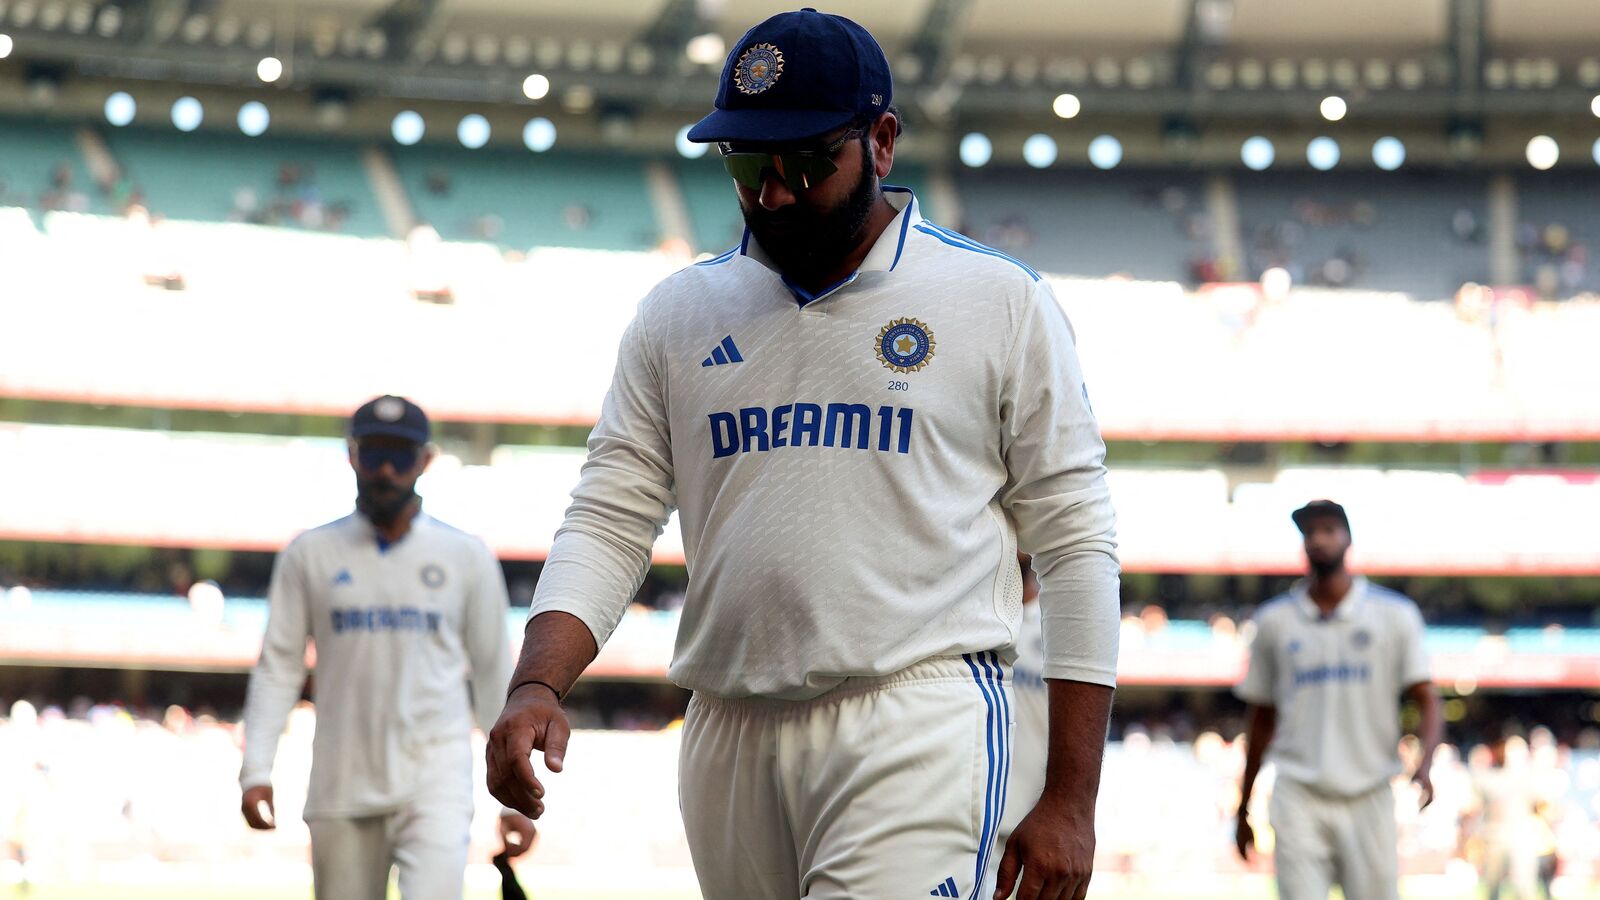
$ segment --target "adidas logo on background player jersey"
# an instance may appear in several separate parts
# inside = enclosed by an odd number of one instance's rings
[[[954,898],[959,896],[958,890],[954,881],[953,877],[947,877],[947,879],[932,891],[930,891],[930,896]]]
[[[701,362],[701,367],[707,367],[718,365],[727,365],[742,362],[743,358],[730,335],[724,337],[718,346],[713,350],[711,355]]]

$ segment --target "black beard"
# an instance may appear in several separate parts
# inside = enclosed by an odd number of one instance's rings
[[[795,204],[775,212],[757,206],[741,208],[747,227],[764,251],[784,274],[801,281],[822,277],[836,270],[853,250],[879,196],[878,186],[871,170],[864,169],[858,182],[844,202],[832,210],[817,213]],[[775,233],[775,227],[781,227],[782,233]]]
[[[1342,554],[1331,561],[1321,561],[1314,559],[1308,559],[1309,566],[1312,572],[1316,577],[1325,578],[1341,570],[1344,565],[1344,558]]]
[[[356,500],[356,508],[376,526],[387,527],[393,524],[416,496],[414,485],[406,486],[358,479],[358,496]],[[393,488],[393,493],[379,493],[379,489],[386,487]]]

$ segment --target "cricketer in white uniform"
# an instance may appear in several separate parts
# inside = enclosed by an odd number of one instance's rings
[[[250,677],[245,712],[245,747],[241,777],[244,814],[253,828],[271,828],[271,770],[280,734],[306,680],[306,641],[311,637],[317,649],[313,696],[317,714],[310,779],[304,814],[310,829],[315,890],[319,900],[381,900],[387,896],[391,865],[397,866],[403,900],[454,900],[461,897],[473,807],[471,732],[475,721],[487,731],[499,712],[510,667],[506,591],[498,561],[484,542],[422,513],[414,484],[434,455],[424,411],[403,398],[385,395],[360,407],[351,420],[351,463],[358,481],[357,512],[299,535],[277,558],[269,594],[269,617],[259,662]],[[521,839],[506,849],[518,854],[532,845],[532,822],[508,810],[501,831]]]
[[[1331,501],[1317,500],[1294,512],[1293,519],[1302,532],[1311,577],[1257,610],[1246,675],[1235,691],[1249,706],[1247,758],[1238,813],[1237,849],[1246,858],[1255,837],[1246,813],[1257,774],[1268,747],[1277,771],[1268,815],[1275,835],[1275,860],[1279,893],[1284,900],[1325,900],[1333,884],[1339,884],[1348,900],[1396,900],[1399,896],[1395,801],[1390,781],[1403,770],[1398,754],[1401,695],[1415,702],[1421,714],[1422,759],[1416,776],[1424,807],[1432,800],[1431,761],[1442,736],[1442,722],[1423,644],[1424,624],[1416,605],[1406,597],[1350,574],[1343,563],[1351,540],[1346,510]]]
[[[887,61],[871,36],[852,21],[803,9],[758,24],[731,50],[714,111],[689,133],[692,140],[719,142],[749,229],[739,247],[667,278],[645,299],[627,332],[583,473],[536,590],[522,658],[489,748],[490,788],[508,806],[538,814],[544,791],[527,760],[536,747],[558,771],[569,727],[556,702],[615,628],[647,567],[651,545],[677,506],[690,579],[669,677],[694,692],[683,730],[679,804],[702,891],[707,900],[990,896],[1020,865],[1024,897],[1082,896],[1093,859],[1093,810],[1116,662],[1119,572],[1101,442],[1067,321],[1046,283],[1029,267],[923,219],[909,190],[883,187],[898,130]],[[1064,741],[1051,803],[1040,803],[1003,852],[997,845],[1010,753],[1008,662],[1022,625],[1018,538],[1045,584],[1045,668]]]

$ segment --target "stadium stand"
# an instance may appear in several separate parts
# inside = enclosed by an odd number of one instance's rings
[[[1590,200],[1600,189],[1600,178],[1589,172],[1553,171],[1523,175],[1517,179],[1519,211],[1518,247],[1523,259],[1523,279],[1555,296],[1567,296],[1577,292],[1600,293],[1600,215]]]
[[[34,119],[17,119],[0,117],[0,207],[19,207],[35,212],[57,209],[79,212],[106,211],[107,205],[91,180],[75,142],[73,126]]]
[[[1064,275],[1097,278],[1117,276],[1146,280],[1188,282],[1192,278],[1191,264],[1210,256],[1209,230],[1200,176],[1191,173],[1039,171],[995,168],[970,171],[957,183],[963,209],[960,230],[976,240],[1024,259],[1040,270]]]

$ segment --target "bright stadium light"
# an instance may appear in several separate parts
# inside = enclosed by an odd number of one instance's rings
[[[1056,142],[1046,134],[1035,134],[1026,139],[1023,146],[1023,157],[1026,163],[1034,168],[1042,169],[1047,168],[1055,162],[1058,156],[1058,148]]]
[[[119,91],[110,95],[105,102],[104,111],[107,121],[115,127],[122,127],[132,123],[136,113],[136,103],[133,97],[126,92]]]
[[[239,128],[246,136],[255,137],[259,136],[267,130],[270,122],[270,113],[265,104],[259,101],[250,101],[241,106],[237,119]]]
[[[1597,138],[1592,147],[1592,156],[1596,164],[1600,166],[1600,138]]]
[[[976,132],[965,134],[959,145],[959,156],[962,163],[969,167],[975,168],[982,167],[990,161],[993,150],[992,143],[986,135]]]
[[[533,152],[540,153],[547,151],[553,147],[557,139],[557,128],[548,118],[538,117],[527,122],[523,130],[523,140],[526,147]]]
[[[697,35],[688,41],[685,48],[685,54],[689,61],[697,65],[712,66],[722,63],[727,51],[723,38],[715,32]]]
[[[1341,153],[1340,146],[1332,137],[1320,136],[1310,141],[1307,148],[1307,161],[1314,168],[1320,171],[1328,171],[1336,167],[1340,159]]]
[[[1243,144],[1241,150],[1241,159],[1246,166],[1255,171],[1262,171],[1270,167],[1275,159],[1275,148],[1270,139],[1259,135],[1248,138]]]
[[[423,117],[417,112],[410,110],[404,110],[395,116],[391,125],[391,132],[395,141],[401,145],[410,146],[419,142],[425,133],[425,123]]]
[[[1590,106],[1591,111],[1596,117],[1600,117],[1600,95],[1597,95],[1592,98]]]
[[[676,132],[675,143],[678,154],[687,159],[697,159],[703,157],[709,148],[707,144],[690,141],[688,136],[692,126],[686,124]]]
[[[1321,114],[1328,122],[1341,121],[1347,113],[1347,102],[1339,96],[1328,96],[1321,101],[1319,108]]]
[[[284,69],[283,63],[277,57],[267,56],[260,60],[256,68],[257,77],[264,83],[274,83],[282,76]]]
[[[484,146],[490,138],[491,128],[486,118],[479,114],[474,113],[463,117],[459,122],[457,132],[458,139],[463,146],[469,149],[478,149]]]
[[[197,99],[191,96],[184,96],[175,101],[171,110],[171,118],[175,127],[184,132],[191,132],[197,129],[203,120],[203,106]]]
[[[1374,163],[1380,168],[1386,171],[1393,171],[1397,169],[1403,164],[1406,154],[1405,146],[1401,140],[1392,136],[1385,136],[1380,138],[1374,143],[1372,153]]]
[[[1123,150],[1119,140],[1110,135],[1100,135],[1092,140],[1088,149],[1088,155],[1092,164],[1099,169],[1108,170],[1116,167],[1121,162],[1123,155]]]
[[[1534,168],[1541,171],[1549,170],[1556,164],[1559,158],[1559,147],[1557,142],[1551,137],[1547,135],[1538,135],[1531,139],[1526,146],[1525,153],[1528,163]]]
[[[1055,115],[1063,119],[1071,119],[1077,116],[1081,111],[1081,103],[1078,97],[1071,93],[1062,93],[1054,99],[1052,106]]]
[[[549,78],[541,74],[535,73],[527,76],[523,81],[522,88],[525,97],[531,100],[538,101],[548,95],[551,85]]]
[[[8,57],[11,53],[14,47],[14,40],[8,35],[0,32],[0,59]]]

